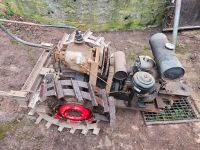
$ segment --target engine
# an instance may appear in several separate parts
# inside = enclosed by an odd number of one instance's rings
[[[166,107],[170,107],[177,98],[190,96],[189,88],[178,80],[183,76],[185,71],[180,62],[171,48],[166,36],[164,34],[160,33],[153,35],[150,39],[150,44],[154,58],[147,56],[138,56],[131,68],[127,68],[125,53],[122,51],[112,52],[109,43],[105,43],[105,39],[102,37],[94,37],[90,31],[83,33],[79,31],[75,31],[71,34],[65,34],[61,41],[57,45],[52,52],[53,68],[54,71],[45,76],[44,84],[41,88],[41,90],[46,97],[45,101],[52,110],[51,115],[60,120],[65,120],[78,123],[88,124],[92,124],[100,120],[114,122],[115,118],[115,107],[120,107],[143,111],[154,112],[163,111]]]
[[[63,38],[58,44],[58,45],[54,50],[54,54],[53,52],[55,64],[55,69],[61,73],[61,78],[66,78],[71,77],[80,79],[82,75],[82,77],[87,78],[86,76],[89,75],[89,79],[90,82],[95,85],[98,78],[98,77],[103,79],[103,78],[107,77],[108,73],[109,61],[110,54],[109,47],[109,43],[107,44],[105,43],[105,39],[102,37],[98,37],[92,36],[92,32],[87,32],[83,34],[79,31],[76,31],[71,34],[65,34]],[[74,74],[79,74],[79,78],[78,76]],[[84,79],[87,81],[88,79]]]
[[[126,69],[125,55],[122,51],[114,53],[115,59],[115,72],[113,80],[112,88],[111,89],[111,93],[115,98],[120,99],[125,101],[127,107],[136,107],[139,109],[146,109],[151,103],[153,107],[158,103],[158,99],[160,99],[165,107],[169,104],[172,105],[173,101],[170,101],[170,95],[165,92],[166,96],[160,91],[169,91],[168,87],[171,87],[172,84],[177,84],[178,89],[172,89],[175,90],[179,90],[179,96],[184,96],[185,94],[184,92],[189,90],[186,86],[177,80],[183,76],[185,71],[180,62],[176,56],[174,51],[168,47],[169,43],[166,36],[161,33],[159,33],[152,36],[150,40],[150,43],[154,58],[154,59],[148,56],[139,56],[135,61],[134,65],[130,68]],[[162,97],[166,97],[165,101]],[[167,103],[166,99],[169,100]],[[150,111],[154,109],[150,109]]]

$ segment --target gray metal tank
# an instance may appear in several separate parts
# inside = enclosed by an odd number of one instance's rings
[[[182,65],[176,56],[174,50],[170,49],[168,45],[169,45],[169,42],[165,34],[161,33],[156,33],[158,34],[154,34],[150,39],[150,45],[157,65],[159,70],[158,70],[162,77],[173,80],[181,77],[184,75],[185,71]]]

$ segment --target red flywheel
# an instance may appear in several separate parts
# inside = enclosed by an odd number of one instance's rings
[[[69,104],[65,104],[58,107],[58,111],[55,115],[56,118],[59,119],[63,118],[68,119],[74,121],[80,121],[90,119],[92,117],[92,113],[89,109],[84,107],[84,106],[77,104],[71,103],[67,103]]]

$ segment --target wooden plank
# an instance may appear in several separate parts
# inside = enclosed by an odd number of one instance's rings
[[[102,44],[100,43],[103,39],[103,37],[98,37],[95,42],[99,44],[98,45]]]
[[[96,47],[94,46],[100,46],[100,43],[96,43],[96,41],[89,39],[84,39],[84,41],[92,46]]]
[[[104,112],[109,112],[109,108],[108,103],[106,91],[107,90],[103,89],[101,90],[101,94],[103,102]]]
[[[64,94],[61,84],[59,80],[56,80],[55,83],[56,91],[58,99],[64,98]]]
[[[79,87],[88,88],[88,83],[86,82],[81,81],[77,81],[77,82],[79,86]],[[72,85],[72,84],[71,80],[60,80],[61,84],[64,85]]]
[[[69,38],[69,34],[65,33],[62,39],[61,40],[61,44],[65,44],[66,42]]]
[[[44,76],[45,75],[50,72],[53,72],[55,70],[52,68],[42,67],[40,73],[40,74]]]
[[[98,37],[96,37],[92,35],[91,36],[90,34],[89,39],[94,40],[96,41]]]
[[[34,108],[37,102],[39,101],[40,97],[39,98],[40,93],[39,92],[35,92],[33,95],[33,96],[30,100],[28,106],[30,108]]]
[[[100,47],[97,47],[96,50],[95,62],[98,63],[99,61],[100,51]]]
[[[47,98],[49,96],[56,96],[56,93],[54,89],[50,90],[48,90],[46,94]]]
[[[99,64],[98,65],[99,59],[99,48],[97,48],[96,51],[95,61],[92,61],[91,64],[90,72],[89,83],[90,83],[95,86],[96,86],[98,72]]]
[[[38,88],[42,79],[42,75],[40,73],[41,69],[47,65],[50,58],[50,52],[45,50],[44,50],[37,62],[32,71],[27,79],[25,83],[21,89],[21,91],[8,92],[6,95],[10,95],[12,97],[17,100],[17,101],[21,107],[27,107],[27,102],[29,97],[31,99],[33,97],[33,93],[29,93],[31,94],[28,96],[27,95],[29,91],[36,91]],[[21,96],[22,93],[25,96]],[[1,92],[0,94],[1,96]],[[4,94],[5,96],[5,93]]]
[[[74,90],[72,89],[63,89],[64,95],[65,96],[75,96]],[[91,98],[90,93],[82,91],[81,90],[81,94],[84,99],[91,100]]]
[[[90,83],[95,86],[96,86],[97,79],[98,67],[98,63],[94,62],[92,62],[91,65],[90,73],[89,82]]]
[[[111,88],[112,83],[114,74],[114,66],[110,66],[109,69],[109,73],[107,83],[109,84],[106,85],[106,89],[107,93],[109,93]]]
[[[42,101],[42,102],[46,100],[47,96],[47,84],[46,83],[42,83],[41,85],[40,96],[40,101]]]
[[[46,84],[47,89],[55,87],[54,86],[54,82],[51,82]]]
[[[17,101],[21,108],[22,107],[27,107],[28,93],[27,91],[0,91],[0,96],[3,96],[12,98],[12,99]]]
[[[90,31],[88,31],[84,33],[83,36],[84,41],[88,39],[92,34],[92,32]]]
[[[79,102],[83,102],[83,98],[81,92],[77,81],[75,80],[71,80],[73,88],[75,95]]]
[[[94,106],[98,106],[98,105],[95,95],[92,85],[89,83],[88,84],[88,89],[91,96],[92,104]]]
[[[28,93],[27,91],[0,91],[0,96],[13,97],[26,98]]]
[[[28,91],[35,90],[37,89],[35,88],[37,88],[39,84],[41,79],[42,79],[40,73],[41,70],[44,66],[50,56],[50,52],[44,50],[37,62],[29,76],[22,88],[22,90]]]
[[[65,33],[61,40],[59,42],[57,46],[58,50],[60,50],[64,48],[65,46],[66,48],[66,43],[69,38],[69,34],[67,34]]]
[[[110,121],[110,126],[114,127],[116,122],[116,112],[115,103],[115,99],[112,97],[108,97],[109,107]]]

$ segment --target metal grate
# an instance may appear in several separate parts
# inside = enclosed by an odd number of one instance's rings
[[[170,109],[165,108],[164,112],[157,113],[149,112],[143,112],[143,114],[144,120],[146,125],[161,124],[177,123],[181,123],[190,122],[200,121],[197,116],[197,111],[193,105],[191,104],[191,100],[188,98],[182,98],[182,99],[174,101],[174,103]]]

